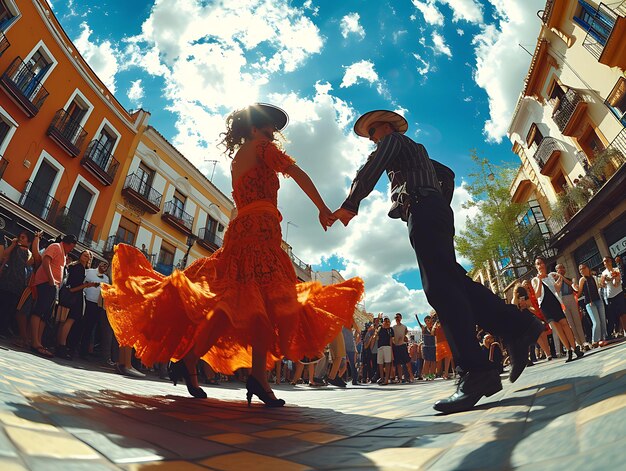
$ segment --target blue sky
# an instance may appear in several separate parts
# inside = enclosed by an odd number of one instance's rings
[[[328,1],[243,0],[232,2],[184,0],[122,1],[51,0],[53,10],[85,58],[129,110],[142,107],[152,113],[151,123],[209,176],[214,166],[208,160],[218,160],[214,181],[227,195],[231,192],[227,160],[216,146],[227,112],[253,101],[271,102],[284,108],[291,116],[284,147],[312,177],[331,209],[341,204],[354,174],[372,147],[350,131],[358,115],[375,108],[400,111],[409,121],[408,135],[424,144],[432,156],[455,170],[458,186],[453,206],[457,211],[456,226],[462,229],[467,212],[460,205],[469,197],[461,183],[471,170],[470,149],[495,161],[517,162],[505,134],[531,58],[518,44],[532,51],[540,28],[536,12],[544,7],[544,1],[476,0]],[[366,307],[373,312],[425,313],[428,309],[403,224],[386,218],[388,184],[384,177],[348,229],[338,225],[325,234],[317,225],[315,210],[290,180],[283,183],[279,204],[286,223],[290,221],[289,241],[297,257],[320,268],[338,268],[346,276],[362,275],[366,282]]]

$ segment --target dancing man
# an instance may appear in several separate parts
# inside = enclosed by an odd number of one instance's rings
[[[476,325],[506,340],[512,363],[509,380],[514,383],[527,364],[528,346],[536,341],[544,327],[532,315],[518,311],[514,306],[508,305],[485,287],[472,281],[456,260],[453,241],[454,233],[453,213],[450,207],[454,185],[454,174],[450,169],[430,159],[425,147],[404,135],[408,128],[407,120],[395,112],[375,109],[361,116],[354,125],[355,133],[376,143],[377,147],[357,173],[345,202],[333,215],[346,226],[358,212],[360,203],[373,189],[383,172],[387,173],[391,184],[392,204],[389,216],[407,222],[410,242],[416,254],[423,286],[429,304],[437,311],[461,375],[456,392],[447,398],[436,402],[433,408],[444,413],[452,413],[471,409],[484,396],[491,396],[502,389],[499,374],[480,346],[475,335]]]

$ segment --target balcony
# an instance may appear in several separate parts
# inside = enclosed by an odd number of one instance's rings
[[[54,198],[45,190],[34,185],[31,181],[27,181],[24,190],[21,195],[19,202],[20,205],[33,214],[42,219],[52,224],[59,210],[59,202]]]
[[[10,47],[10,43],[3,32],[0,29],[0,56]]]
[[[564,149],[562,145],[557,139],[550,137],[544,137],[540,143],[533,157],[537,163],[542,174],[548,175],[551,171]]]
[[[163,220],[181,232],[187,235],[193,235],[192,231],[194,218],[179,207],[172,201],[165,203],[161,217]]]
[[[0,85],[4,88],[7,93],[25,113],[30,118],[34,117],[38,112],[49,94],[45,88],[28,66],[17,56],[9,66],[0,78]]]
[[[575,228],[585,230],[591,226],[595,220],[604,216],[613,208],[615,204],[623,199],[626,175],[626,129],[625,127],[615,138],[607,148],[596,155],[591,164],[586,167],[586,173],[582,178],[574,180],[574,186],[568,189],[558,196],[557,202],[548,221],[551,232],[559,236],[567,226],[573,237],[576,233]],[[562,233],[559,238],[563,237]]]
[[[150,213],[155,214],[159,212],[161,203],[162,195],[153,188],[137,175],[133,174],[127,176],[124,186],[122,190],[122,195],[132,204],[136,205],[141,209]]]
[[[96,140],[91,141],[86,150],[80,163],[105,185],[111,185],[114,179],[120,163],[115,159],[108,149]]]
[[[103,250],[103,255],[107,258],[111,258],[113,255],[115,246],[121,243],[132,245],[118,236],[117,235],[113,235],[108,237],[105,243]],[[147,252],[136,247],[144,254],[151,265],[154,265],[156,257],[156,254],[148,254]]]
[[[209,228],[202,228],[199,232],[199,236],[197,242],[199,245],[212,252],[214,252],[220,248],[223,244],[223,240],[219,237]]]
[[[87,246],[91,246],[95,236],[96,226],[83,218],[82,215],[75,213],[68,207],[63,207],[57,214],[51,224],[60,231],[66,234],[73,234],[77,237],[78,241]]]
[[[0,156],[0,180],[1,180],[7,167],[9,163],[9,161],[3,157]]]
[[[587,107],[587,104],[580,93],[573,89],[570,89],[559,101],[555,108],[552,116],[559,129],[563,135],[572,136],[579,120],[584,114]]]
[[[626,30],[626,8],[621,4],[614,9],[603,3],[599,4],[592,22],[583,41],[583,46],[597,61],[610,67],[619,67],[623,69],[626,67],[626,52],[623,47]]]
[[[79,156],[82,145],[87,134],[78,121],[62,109],[57,111],[48,129],[47,134],[52,138],[66,151],[73,157]]]

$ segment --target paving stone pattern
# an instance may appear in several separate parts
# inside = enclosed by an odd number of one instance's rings
[[[603,470],[626,469],[623,450],[626,446],[626,342],[590,352],[583,359],[567,364],[561,359],[529,367],[514,386],[506,382],[502,392],[481,401],[473,411],[445,416],[432,410],[434,400],[447,396],[455,389],[452,381],[419,382],[405,385],[310,388],[306,386],[276,385],[276,395],[286,400],[287,407],[271,410],[256,402],[248,409],[243,385],[237,382],[205,387],[210,399],[199,400],[189,397],[184,386],[176,386],[152,377],[139,380],[116,375],[112,370],[86,363],[43,359],[4,344],[0,357],[0,470],[156,470],[280,470],[331,469],[528,470]]]

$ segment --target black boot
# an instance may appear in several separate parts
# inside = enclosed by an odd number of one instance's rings
[[[509,342],[506,346],[509,353],[511,368],[509,376],[510,382],[515,382],[528,364],[528,358],[529,346],[535,343],[544,330],[544,326],[537,318],[533,318],[530,324],[524,332],[517,338]]]
[[[580,346],[576,346],[574,351],[576,355],[577,359],[582,357],[584,356],[584,352],[581,350]]]
[[[467,371],[458,381],[457,391],[446,399],[437,401],[434,405],[434,409],[443,413],[453,413],[470,410],[484,396],[491,396],[502,390],[502,386],[499,374],[495,369]]]
[[[569,362],[573,361],[573,352],[572,350],[568,350],[567,355],[567,360],[566,358],[565,362]]]

